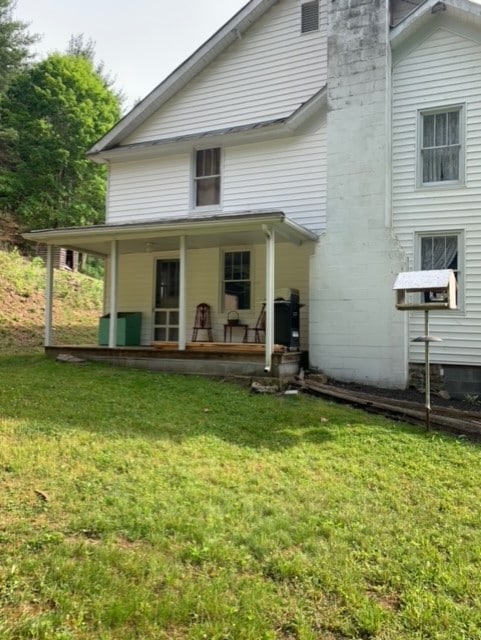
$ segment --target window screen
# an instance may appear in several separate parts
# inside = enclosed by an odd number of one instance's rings
[[[459,181],[460,175],[460,109],[422,115],[422,184],[437,182],[452,181]]]
[[[251,276],[250,251],[236,251],[234,252],[225,252],[224,257],[224,311],[242,309],[249,309],[251,302]]]
[[[195,168],[195,206],[201,206],[216,205],[220,203],[220,148],[214,148],[200,150],[196,151]]]
[[[457,272],[458,268],[458,238],[455,234],[451,236],[436,235],[432,236],[425,236],[421,238],[421,264],[422,270],[428,270],[451,269]]]
[[[459,291],[461,279],[459,255],[459,235],[434,235],[430,236],[421,236],[421,270],[428,270],[450,269],[454,271]],[[424,293],[424,302],[433,302],[439,299],[438,294],[431,292]]]

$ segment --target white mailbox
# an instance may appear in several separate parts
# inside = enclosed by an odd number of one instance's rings
[[[456,279],[453,270],[447,269],[445,270],[429,270],[400,273],[397,277],[393,288],[396,293],[396,308],[400,310],[418,310],[457,309],[456,298]]]

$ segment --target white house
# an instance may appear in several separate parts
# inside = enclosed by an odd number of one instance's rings
[[[298,290],[301,304],[298,351],[308,353],[309,365],[335,378],[395,387],[406,386],[410,367],[423,359],[411,339],[422,332],[422,315],[396,311],[392,287],[397,273],[408,270],[453,268],[458,276],[459,310],[432,313],[431,328],[444,341],[432,350],[432,359],[454,380],[472,379],[473,386],[462,383],[470,393],[481,378],[481,203],[481,5],[473,0],[252,0],[129,113],[88,152],[93,161],[108,164],[109,180],[105,225],[90,228],[45,230],[28,233],[30,239],[108,257],[106,309],[114,319],[117,311],[142,313],[141,346],[169,344],[181,354],[189,351],[198,303],[210,305],[214,344],[246,337],[243,327],[225,332],[229,310],[235,311],[241,325],[254,326],[264,304],[266,312],[263,370],[271,372],[278,328],[276,322],[279,292]],[[109,350],[117,346],[117,322],[109,323]],[[47,307],[46,347],[51,345],[51,299]]]

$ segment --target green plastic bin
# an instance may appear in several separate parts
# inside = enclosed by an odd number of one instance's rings
[[[139,346],[141,343],[141,322],[142,316],[141,312],[119,312],[117,315],[117,346]],[[99,319],[99,346],[108,346],[109,342],[110,320],[110,314],[106,314]]]

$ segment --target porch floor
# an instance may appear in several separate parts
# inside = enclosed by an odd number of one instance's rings
[[[151,346],[118,347],[112,348],[95,345],[83,345],[79,346],[61,345],[45,347],[45,354],[51,358],[55,358],[60,354],[69,354],[91,361],[106,362],[115,365],[166,372],[201,375],[226,376],[232,375],[255,376],[271,376],[285,379],[296,375],[300,368],[301,352],[288,352],[283,346],[275,345],[272,357],[272,368],[270,372],[264,371],[265,361],[265,344],[244,343],[188,342],[185,351],[179,351],[176,343],[156,343]]]

